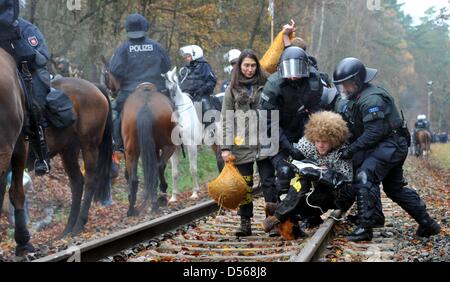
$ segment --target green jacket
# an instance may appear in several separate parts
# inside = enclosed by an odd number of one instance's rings
[[[257,111],[263,86],[254,86],[247,91],[245,88],[237,90],[229,86],[226,90],[222,107],[222,118],[223,140],[222,150],[229,150],[236,156],[236,160],[235,164],[242,164],[261,160],[267,157],[260,157],[260,147],[258,138],[259,132],[258,111]]]

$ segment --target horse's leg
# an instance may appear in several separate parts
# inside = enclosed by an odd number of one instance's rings
[[[23,137],[19,137],[14,150],[11,161],[12,171],[12,184],[9,192],[10,200],[14,207],[15,231],[15,240],[17,244],[16,249],[16,256],[22,256],[34,251],[34,248],[30,242],[30,234],[26,225],[26,213],[24,209],[25,195],[23,184],[23,172],[25,167],[27,150]]]
[[[129,193],[128,197],[129,201],[129,208],[127,212],[127,216],[135,216],[139,215],[139,213],[135,206],[136,205],[136,201],[138,186],[139,183],[137,173],[138,167],[138,163],[139,155],[126,153],[126,170],[128,178],[128,187]]]
[[[0,171],[0,216],[1,216],[3,208],[4,198],[6,191],[7,177],[6,168],[5,168]],[[11,157],[7,158],[10,159],[10,158]]]
[[[218,144],[212,144],[211,147],[215,155],[216,159],[217,166],[220,174],[225,164],[223,159],[221,155],[221,151],[220,146],[216,145]]]
[[[71,233],[74,227],[79,215],[83,191],[84,181],[80,168],[78,161],[79,149],[72,148],[64,151],[60,154],[66,174],[67,173],[70,183],[72,199],[71,207],[67,224],[63,232],[63,236],[66,236]]]
[[[171,158],[172,176],[172,195],[169,201],[171,203],[173,203],[177,201],[178,186],[178,182],[180,174],[179,170],[179,166],[181,151],[181,147],[177,146],[174,153]]]
[[[193,187],[192,196],[191,194],[191,199],[198,199],[198,192],[200,189],[198,182],[198,175],[197,177],[198,172],[197,165],[198,153],[198,149],[197,145],[191,145],[187,146],[189,161],[190,170],[192,179]]]
[[[162,150],[161,159],[159,165],[159,171],[160,189],[161,193],[158,198],[158,204],[161,206],[166,206],[167,204],[167,191],[168,185],[164,174],[167,164],[167,163],[176,150],[176,146],[164,146]]]
[[[84,190],[84,194],[81,205],[80,212],[72,233],[74,236],[82,232],[86,223],[87,223],[90,208],[95,191],[97,187],[96,182],[96,172],[98,157],[98,150],[96,144],[90,144],[86,146],[82,146],[82,150],[83,160],[85,165]]]

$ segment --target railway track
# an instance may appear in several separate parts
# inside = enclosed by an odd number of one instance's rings
[[[139,225],[81,245],[69,247],[67,250],[38,259],[33,262],[84,261],[204,261],[237,261],[241,262],[260,261],[268,262],[273,261],[306,261],[317,260],[332,235],[334,220],[330,218],[318,228],[307,230],[307,237],[292,241],[286,241],[278,237],[268,237],[261,227],[261,222],[265,219],[263,198],[255,198],[254,217],[252,221],[253,236],[237,238],[234,234],[240,220],[236,213],[231,211],[220,211],[214,201],[209,201]]]
[[[314,229],[306,230],[307,237],[287,242],[280,237],[270,237],[262,230],[261,223],[265,219],[264,208],[264,201],[262,197],[255,198],[254,205],[254,216],[252,220],[252,236],[244,237],[236,237],[234,233],[239,224],[240,219],[236,212],[220,210],[214,201],[208,201],[168,215],[75,247],[70,247],[66,250],[34,261],[35,262],[78,261],[97,261],[112,262],[116,261],[141,262],[170,262],[174,261],[187,262],[265,262],[284,261],[297,262],[320,261],[394,261],[394,256],[398,242],[402,239],[395,236],[397,232],[392,221],[395,216],[401,216],[402,211],[398,206],[384,196],[382,199],[386,221],[385,228],[374,228],[374,239],[370,242],[360,242],[356,243],[345,240],[345,236],[353,227],[347,223],[337,226],[335,219],[341,216],[340,211],[333,211],[320,227]]]

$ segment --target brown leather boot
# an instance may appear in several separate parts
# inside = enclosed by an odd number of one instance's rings
[[[268,201],[265,205],[265,209],[266,217],[271,216],[273,216],[275,212],[276,208],[277,210],[278,205],[277,203],[269,202]]]
[[[263,230],[267,233],[268,232],[275,228],[278,223],[279,225],[280,221],[274,216],[270,216],[266,218],[262,223]]]

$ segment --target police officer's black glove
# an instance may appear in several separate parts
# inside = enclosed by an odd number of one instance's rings
[[[306,179],[310,181],[316,181],[320,179],[321,173],[319,170],[311,167],[306,167],[301,169],[300,170],[300,175],[304,177]]]
[[[353,155],[353,153],[350,149],[349,147],[344,147],[339,150],[340,155],[341,153],[340,158],[343,159],[348,160],[352,159]]]
[[[289,155],[295,160],[300,161],[304,159],[305,159],[305,157],[301,152],[300,150],[294,147],[291,147],[289,150]]]

